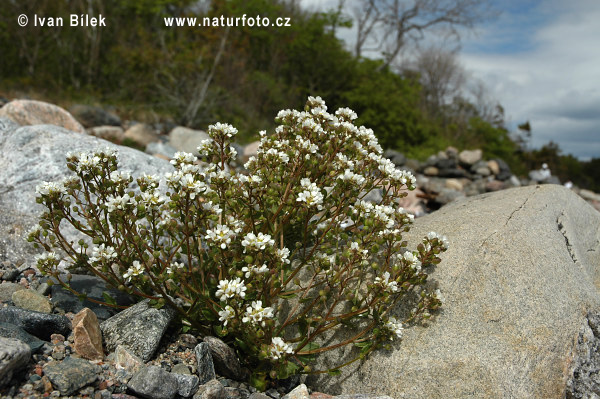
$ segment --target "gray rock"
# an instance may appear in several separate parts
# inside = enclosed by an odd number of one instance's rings
[[[202,385],[200,385],[196,393],[193,397],[195,399],[224,399],[228,397],[226,388],[216,379],[213,379]]]
[[[29,346],[23,342],[17,339],[0,337],[0,387],[1,387],[9,383],[12,378],[14,373],[26,366],[31,356],[31,350]]]
[[[477,149],[475,150],[465,150],[459,153],[458,158],[460,163],[467,165],[473,165],[482,159],[482,151],[481,149]]]
[[[170,399],[174,398],[178,391],[178,382],[177,377],[157,366],[150,366],[141,369],[130,379],[127,385],[135,394],[147,399]]]
[[[483,166],[485,167],[482,167],[475,169],[474,173],[483,177],[486,177],[491,175],[492,174],[490,170],[487,166]]]
[[[8,132],[17,128],[21,125],[11,119],[6,117],[0,116],[0,132]]]
[[[383,193],[381,189],[372,189],[372,190],[368,192],[366,196],[364,196],[363,200],[369,202],[371,202],[377,204],[381,202],[383,198]],[[361,196],[365,193],[363,192],[362,191]]]
[[[55,105],[39,101],[29,100],[13,100],[0,109],[0,117],[5,117],[23,126],[28,125],[50,125],[59,126],[74,132],[84,133],[84,128],[72,115],[62,108]]]
[[[50,302],[46,297],[31,289],[25,290],[19,290],[13,293],[12,298],[13,303],[18,307],[29,310],[45,313],[52,313],[52,306]]]
[[[451,202],[453,202],[466,197],[461,191],[449,188],[443,188],[439,194],[435,198],[434,202],[441,205],[445,205]]]
[[[283,399],[308,399],[309,397],[309,393],[306,385],[304,384],[300,384],[282,398]]]
[[[270,397],[263,393],[259,392],[255,392],[251,394],[248,399],[270,399]]]
[[[125,139],[123,127],[115,126],[95,126],[97,127],[88,128],[87,131],[88,134],[96,137],[114,142],[120,143]]]
[[[457,177],[463,177],[468,178],[469,174],[466,170],[458,168],[439,168],[438,176],[442,177],[446,177],[450,178]]]
[[[149,125],[141,123],[137,123],[132,126],[125,131],[124,136],[126,138],[132,140],[137,143],[144,147],[148,145],[149,143],[159,141],[160,137],[158,133]]]
[[[70,113],[86,128],[101,126],[121,126],[121,119],[115,114],[100,107],[80,104],[75,104],[69,108]]]
[[[215,370],[219,375],[236,380],[242,380],[244,376],[242,372],[241,366],[234,350],[217,337],[208,336],[204,337],[203,341],[208,344],[214,365]]]
[[[173,158],[175,153],[177,152],[177,149],[168,144],[160,141],[149,143],[146,147],[145,152],[152,155],[157,154],[163,155],[168,158]]]
[[[0,302],[7,302],[12,301],[12,296],[16,291],[25,290],[26,288],[22,285],[10,282],[3,282],[0,286]]]
[[[572,374],[567,383],[566,397],[570,399],[585,399],[597,397],[600,392],[600,380],[598,376],[600,373],[600,313],[596,312],[589,312],[579,334],[575,351],[575,355],[573,360],[574,366]]]
[[[71,330],[71,321],[66,317],[61,315],[42,313],[11,306],[0,307],[0,321],[15,325],[21,328],[31,334],[46,341],[50,341],[50,336],[55,333],[61,334],[67,337]]]
[[[568,377],[571,373],[576,342],[588,310],[600,308],[600,214],[582,199],[564,187],[552,185],[516,188],[469,198],[458,203],[450,204],[436,212],[416,220],[410,233],[404,236],[412,247],[431,230],[447,235],[451,246],[431,275],[431,279],[438,283],[445,299],[440,313],[428,325],[406,328],[401,343],[394,343],[392,350],[375,353],[363,363],[342,369],[342,375],[308,379],[313,389],[334,394],[364,393],[402,398],[527,398],[564,398]],[[327,354],[315,362],[315,370],[347,359],[348,352],[339,351]]]
[[[473,196],[485,193],[486,191],[486,180],[482,179],[479,179],[472,181],[464,186],[463,191],[466,196]]]
[[[175,374],[191,375],[190,369],[188,368],[190,367],[185,364],[181,363],[178,363],[172,367],[171,372]]]
[[[128,348],[145,362],[149,361],[156,350],[165,331],[175,315],[175,311],[167,307],[160,309],[156,309],[149,306],[149,300],[144,300],[133,306],[104,321],[100,326],[102,331],[106,350],[113,351],[118,345],[122,345]]]
[[[439,175],[439,170],[437,167],[433,166],[427,166],[423,171],[423,173],[427,176],[435,176]]]
[[[406,159],[405,155],[395,150],[389,149],[385,151],[384,152],[383,156],[388,159],[389,159],[393,162],[395,166],[399,167],[404,165],[406,163]]]
[[[36,290],[37,292],[42,295],[48,295],[51,291],[50,285],[46,282],[42,283],[36,288]]]
[[[52,299],[51,300],[54,306],[58,307],[68,312],[77,313],[85,308],[89,308],[95,313],[99,320],[105,320],[118,313],[119,309],[95,303],[87,299],[82,301],[71,292],[65,289],[60,284],[53,284],[51,288]],[[116,289],[107,286],[105,281],[96,276],[73,274],[69,285],[76,291],[87,295],[88,298],[97,300],[104,301],[103,292],[106,292],[112,296],[118,305],[124,306],[128,306],[135,303],[135,299]],[[65,280],[65,275],[60,278]]]
[[[110,361],[114,362],[116,366],[125,370],[133,374],[139,371],[144,365],[142,359],[141,359],[124,346],[118,345],[114,352],[109,355],[108,358]]]
[[[93,383],[102,370],[100,366],[93,364],[86,360],[80,358],[66,357],[62,362],[53,361],[47,364],[44,368],[44,373],[49,379],[54,387],[59,390],[62,395],[70,395],[89,384]]]
[[[379,395],[359,394],[348,394],[346,395],[340,395],[333,397],[336,399],[393,399],[392,397],[385,395]]]
[[[195,353],[197,361],[197,373],[199,377],[200,384],[204,384],[211,380],[216,378],[215,368],[214,366],[213,359],[211,354],[210,347],[208,343],[203,342],[198,344],[195,348]]]
[[[167,161],[156,158],[130,148],[115,145],[107,141],[90,136],[72,132],[65,129],[50,125],[15,127],[2,121],[0,139],[0,238],[0,253],[4,259],[14,262],[20,259],[24,259],[33,264],[33,255],[40,252],[23,240],[24,233],[38,222],[38,215],[45,209],[35,201],[35,187],[43,181],[59,181],[74,174],[67,168],[65,159],[68,152],[87,151],[108,147],[118,150],[121,170],[128,170],[135,178],[143,173],[163,175],[174,170]],[[82,237],[73,231],[66,229],[65,235],[76,242]]]
[[[209,139],[209,135],[205,132],[200,130],[194,130],[186,127],[178,126],[169,133],[169,145],[179,151],[183,151],[197,155],[197,148],[204,139]]]
[[[581,197],[588,201],[599,201],[600,203],[600,194],[598,194],[592,191],[584,189],[581,189],[578,193]],[[1,284],[0,287],[2,287]]]
[[[505,161],[499,158],[494,158],[496,159],[492,159],[497,163],[499,169],[499,173],[496,174],[496,179],[503,181],[508,180],[512,175],[511,169]]]
[[[178,395],[187,398],[193,396],[198,389],[199,385],[199,378],[195,375],[173,373],[172,375],[177,379],[178,388],[177,391]]]
[[[21,328],[14,325],[10,323],[0,322],[0,337],[17,339],[23,342],[28,345],[33,353],[37,352],[44,344],[45,342],[30,334]]]
[[[445,158],[443,159],[437,158],[435,165],[439,170],[445,170],[456,169],[458,165],[456,159],[450,158]]]

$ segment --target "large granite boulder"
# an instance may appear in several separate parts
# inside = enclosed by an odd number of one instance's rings
[[[367,393],[391,396],[395,398],[564,398],[578,362],[577,340],[588,326],[587,311],[597,311],[600,305],[600,213],[568,189],[551,185],[518,188],[477,196],[451,204],[432,214],[418,219],[410,233],[412,245],[431,230],[447,235],[450,245],[432,276],[439,286],[445,299],[441,312],[430,324],[406,329],[402,342],[393,344],[393,350],[377,352],[361,364],[350,365],[337,377],[326,376],[309,380],[315,390],[336,394]],[[333,352],[314,367],[322,368],[332,359],[338,365],[345,354]]]
[[[108,147],[118,150],[121,170],[128,170],[134,177],[144,173],[161,175],[174,169],[167,161],[156,158],[131,148],[116,145],[101,139],[73,132],[53,125],[19,126],[0,117],[0,238],[0,261],[6,260],[13,261],[20,259],[33,263],[33,247],[23,240],[24,233],[37,222],[37,216],[44,210],[35,200],[35,187],[43,181],[58,181],[73,174],[66,167],[66,154],[70,152],[87,151]]]
[[[40,101],[28,100],[15,100],[10,102],[0,109],[0,117],[8,118],[21,125],[42,125],[49,124],[62,127],[77,132],[82,133],[86,132],[83,127],[69,112],[58,106]]]

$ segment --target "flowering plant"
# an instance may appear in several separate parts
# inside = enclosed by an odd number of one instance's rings
[[[409,172],[398,170],[385,158],[372,130],[354,125],[356,114],[345,107],[330,115],[324,102],[319,98],[309,97],[304,111],[281,110],[276,119],[279,125],[271,137],[262,132],[259,150],[238,173],[230,166],[237,154],[229,143],[238,130],[221,122],[208,127],[209,138],[197,149],[206,162],[203,167],[191,153],[177,153],[172,161],[175,171],[164,176],[164,190],[159,176],[145,175],[136,178],[118,170],[116,153],[110,150],[67,155],[67,166],[77,175],[60,183],[50,182],[38,186],[38,201],[47,208],[39,223],[27,237],[48,251],[38,259],[38,267],[70,289],[59,273],[59,263],[85,268],[121,290],[175,308],[182,318],[205,334],[218,334],[234,346],[243,362],[252,370],[251,383],[264,389],[269,380],[307,372],[336,372],[343,364],[329,370],[313,370],[310,365],[318,354],[350,344],[359,348],[356,360],[391,340],[402,337],[403,326],[427,317],[442,304],[439,292],[426,287],[427,268],[440,262],[438,254],[448,248],[446,239],[432,232],[411,252],[402,237],[414,219],[397,202],[415,187],[415,179]],[[68,223],[89,239],[81,239],[78,246],[66,239],[60,228]],[[325,339],[340,328],[353,332],[349,338],[331,343]],[[400,316],[391,312],[400,301],[411,301],[411,311]],[[371,203],[367,197],[376,190],[381,193],[379,200]],[[115,304],[108,295],[105,301]]]

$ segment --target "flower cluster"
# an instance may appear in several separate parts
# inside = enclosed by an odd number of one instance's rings
[[[44,182],[37,187],[38,202],[47,207],[38,224],[27,233],[28,240],[47,251],[37,259],[39,268],[66,287],[70,285],[62,276],[60,267],[84,267],[127,294],[151,299],[153,306],[168,306],[177,310],[187,326],[201,334],[222,336],[234,345],[251,373],[250,382],[257,388],[266,389],[271,380],[305,372],[324,372],[310,367],[316,356],[355,343],[357,359],[403,335],[403,329],[430,317],[441,305],[442,293],[427,281],[429,271],[440,262],[439,255],[449,247],[446,237],[430,232],[415,249],[409,249],[403,237],[415,218],[399,205],[406,191],[414,189],[416,180],[410,172],[398,169],[384,156],[373,130],[354,124],[358,114],[346,107],[330,112],[321,97],[309,97],[304,110],[282,110],[276,117],[277,126],[271,134],[261,131],[258,151],[240,168],[232,141],[238,131],[231,125],[217,122],[206,129],[210,138],[200,143],[197,155],[178,151],[170,162],[174,170],[162,176],[145,174],[136,178],[118,168],[117,154],[109,149],[67,155],[67,166],[75,175],[60,182]],[[415,309],[400,320],[390,316],[390,309],[408,299]],[[69,224],[85,236],[76,247],[60,230]],[[356,328],[355,340],[337,342],[337,331]],[[113,306],[115,300],[108,295],[106,303]]]

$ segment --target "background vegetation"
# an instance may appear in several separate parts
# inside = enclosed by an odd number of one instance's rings
[[[302,105],[308,95],[320,95],[332,109],[347,105],[360,115],[358,122],[374,129],[384,147],[393,148],[420,159],[452,145],[460,149],[481,148],[486,158],[498,157],[507,161],[515,173],[524,174],[546,162],[562,181],[570,180],[580,186],[600,191],[600,158],[585,163],[562,153],[556,144],[550,143],[537,151],[526,147],[532,126],[523,123],[519,134],[511,133],[505,124],[502,107],[487,98],[483,85],[470,79],[457,62],[455,54],[443,48],[419,48],[418,41],[424,31],[436,27],[443,28],[446,35],[456,33],[456,27],[470,27],[490,16],[485,10],[486,0],[458,0],[439,2],[413,0],[414,9],[398,9],[398,0],[358,2],[364,6],[354,12],[359,34],[358,43],[369,44],[370,25],[386,32],[385,40],[378,44],[382,60],[366,59],[364,47],[347,48],[336,36],[336,29],[351,24],[352,16],[342,1],[339,8],[325,13],[305,10],[292,0],[218,0],[208,1],[174,0],[4,0],[0,4],[0,96],[8,97],[28,95],[68,107],[71,103],[85,103],[113,107],[122,118],[156,122],[170,122],[203,129],[216,121],[228,122],[239,128],[242,142],[255,139],[257,131],[272,128],[274,116],[280,108],[296,108]],[[243,16],[291,17],[291,27],[234,28],[165,27],[164,17]],[[20,14],[61,17],[67,22],[70,14],[102,14],[106,19],[108,28],[64,28],[19,27],[14,21]],[[410,42],[416,51],[410,62],[402,59],[402,45]],[[377,9],[382,3],[390,7]]]

